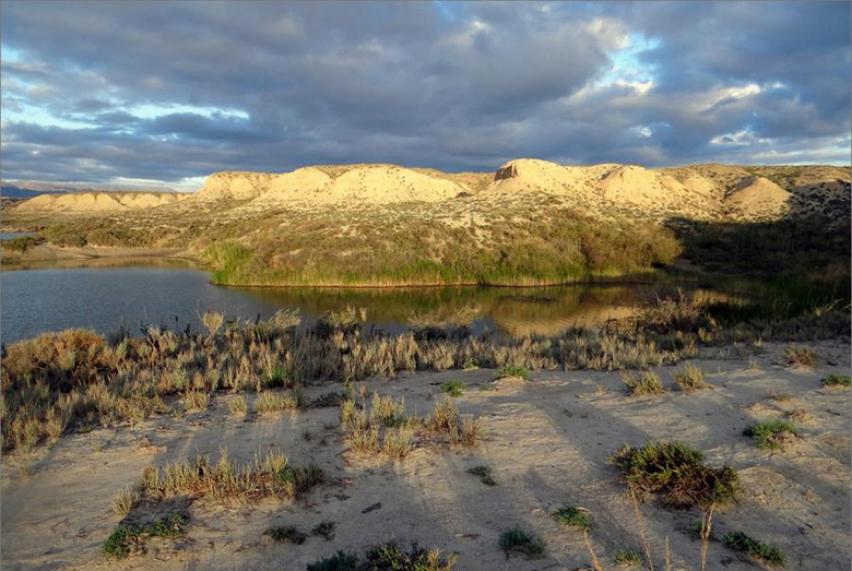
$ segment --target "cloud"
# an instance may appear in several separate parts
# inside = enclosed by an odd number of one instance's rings
[[[491,170],[510,157],[533,156],[570,163],[635,162],[653,165],[693,162],[849,162],[850,4],[833,2],[742,3],[678,2],[656,3],[461,3],[81,2],[39,3],[7,0],[2,18],[2,177],[92,181],[144,179],[180,183],[223,169],[288,170],[304,164],[379,161],[457,170]]]

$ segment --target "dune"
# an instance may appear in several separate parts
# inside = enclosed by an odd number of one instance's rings
[[[775,218],[785,213],[789,207],[791,193],[773,182],[763,177],[754,177],[743,181],[740,187],[726,197],[724,202],[730,213],[735,216],[750,219]]]
[[[43,194],[24,201],[15,208],[24,212],[100,213],[119,212],[131,209],[146,209],[177,202],[189,196],[176,193],[124,192],[70,192],[72,193]]]

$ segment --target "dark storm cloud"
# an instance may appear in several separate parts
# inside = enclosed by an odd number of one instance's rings
[[[445,168],[491,170],[509,157],[532,156],[572,163],[615,161],[655,165],[698,161],[771,162],[849,162],[850,4],[842,2],[714,3],[381,3],[23,2],[8,0],[2,10],[3,177],[101,181],[121,177],[174,181],[224,169],[284,170],[311,163],[378,161]]]

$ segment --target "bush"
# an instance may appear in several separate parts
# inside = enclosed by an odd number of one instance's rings
[[[722,539],[723,544],[730,549],[743,553],[753,558],[771,565],[783,566],[785,562],[786,558],[782,551],[774,545],[764,543],[754,539],[741,531],[732,531],[725,534]]]
[[[852,386],[852,378],[848,375],[844,376],[842,375],[832,374],[822,379],[822,385],[828,387],[848,387]]]
[[[521,528],[516,526],[501,533],[499,541],[500,548],[503,550],[507,558],[514,554],[519,554],[529,558],[540,558],[544,556],[545,547],[541,540],[527,533]]]
[[[566,506],[556,510],[550,514],[560,524],[584,530],[591,528],[592,524],[592,518],[588,510],[572,506]]]
[[[463,386],[461,382],[457,380],[450,380],[441,384],[441,388],[442,392],[446,393],[450,396],[455,397],[461,396],[463,393]]]
[[[687,364],[676,371],[674,377],[675,382],[682,392],[689,393],[709,386],[705,381],[703,371],[698,367],[691,364]]]
[[[755,439],[759,448],[764,449],[776,449],[780,448],[787,442],[798,435],[795,425],[789,421],[778,419],[774,419],[769,421],[761,422],[752,425],[748,427],[743,431],[743,435],[751,437]]]
[[[614,464],[620,469],[629,489],[640,500],[654,494],[666,505],[677,508],[686,508],[696,505],[704,509],[711,507],[721,507],[734,501],[739,490],[739,478],[734,469],[726,465],[718,469],[703,464],[703,455],[698,451],[678,442],[650,442],[639,448],[623,447],[613,457]]]
[[[628,548],[620,548],[614,553],[613,558],[614,562],[620,566],[625,567],[636,567],[642,563],[642,556],[635,550]]]
[[[174,513],[157,520],[138,525],[119,524],[103,544],[103,552],[110,557],[121,559],[126,557],[133,552],[139,552],[144,551],[144,537],[178,537],[184,534],[187,518],[182,514]]]
[[[622,379],[627,388],[629,394],[633,396],[659,395],[664,393],[665,391],[660,378],[655,372],[647,371],[640,374],[638,377],[628,373],[622,374]]]
[[[471,468],[467,470],[467,473],[479,477],[482,483],[488,486],[496,486],[497,484],[492,475],[491,470],[488,466],[480,465]]]
[[[513,378],[519,378],[523,380],[529,380],[529,373],[527,369],[523,367],[517,366],[508,366],[501,369],[500,370],[496,379]]]
[[[817,355],[814,350],[806,346],[788,346],[785,350],[785,358],[789,366],[807,367],[809,368],[815,366],[817,359]]]

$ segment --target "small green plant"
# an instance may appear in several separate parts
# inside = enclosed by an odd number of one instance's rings
[[[634,567],[639,566],[642,562],[642,557],[640,553],[630,548],[620,548],[613,554],[613,559],[615,563],[622,567]]]
[[[675,382],[682,392],[689,393],[709,386],[705,380],[703,371],[698,367],[691,364],[687,364],[676,371],[674,377]]]
[[[269,529],[264,533],[270,536],[274,541],[282,543],[292,543],[298,545],[303,544],[307,538],[307,535],[294,526],[277,526]]]
[[[633,396],[659,395],[664,393],[664,388],[659,376],[655,373],[651,371],[645,371],[638,376],[628,373],[622,374],[622,379],[627,388],[629,394]]]
[[[525,380],[529,380],[529,373],[527,369],[523,367],[517,366],[508,366],[501,369],[500,370],[495,380],[507,378],[519,378]]]
[[[188,412],[202,412],[207,409],[209,401],[209,395],[207,392],[195,390],[190,390],[185,392],[182,402],[185,410]]]
[[[821,382],[823,386],[830,387],[852,387],[852,376],[846,375],[846,376],[835,374],[831,374],[824,378],[823,378]]]
[[[183,514],[173,513],[157,520],[137,525],[129,524],[119,524],[103,544],[103,551],[107,556],[120,559],[126,557],[132,553],[144,551],[144,542],[146,537],[178,537],[184,534],[187,518]]]
[[[439,550],[423,548],[414,542],[409,550],[402,549],[396,542],[391,542],[373,546],[368,549],[362,561],[357,554],[340,550],[333,555],[308,564],[306,571],[453,571],[456,559],[454,555],[443,559]]]
[[[441,384],[441,390],[450,396],[455,397],[460,397],[463,393],[463,386],[461,382],[457,380],[449,380]]]
[[[501,533],[499,540],[499,544],[507,558],[514,554],[519,554],[529,558],[539,558],[543,556],[545,549],[545,545],[539,539],[528,533],[516,526]]]
[[[467,473],[479,477],[480,481],[484,484],[488,486],[496,486],[497,484],[496,480],[492,476],[490,467],[484,465],[480,465],[471,468],[467,470]]]
[[[739,479],[735,470],[729,466],[714,468],[704,464],[702,453],[678,442],[658,442],[650,441],[638,448],[625,446],[615,453],[612,460],[621,471],[630,491],[640,500],[652,495],[658,496],[663,504],[678,508],[686,508],[697,505],[703,509],[721,507],[734,501],[739,489]]]
[[[784,355],[788,365],[800,367],[813,367],[816,363],[817,359],[817,355],[815,351],[809,347],[805,346],[794,346],[793,345],[786,347]]]
[[[356,554],[339,550],[335,554],[321,559],[307,565],[307,571],[352,571],[358,569],[359,558]]]
[[[552,517],[559,523],[563,525],[572,527],[583,530],[591,529],[592,523],[592,517],[587,509],[571,506],[565,506],[556,510],[551,513]]]
[[[755,539],[740,531],[732,531],[725,534],[722,539],[723,544],[730,549],[743,553],[753,558],[771,565],[782,566],[784,565],[786,558],[783,552],[776,546],[771,544],[767,544]]]
[[[755,439],[758,447],[762,449],[778,449],[798,435],[796,426],[790,421],[778,419],[774,419],[768,421],[760,422],[747,427],[743,432],[743,435],[751,437]]]

